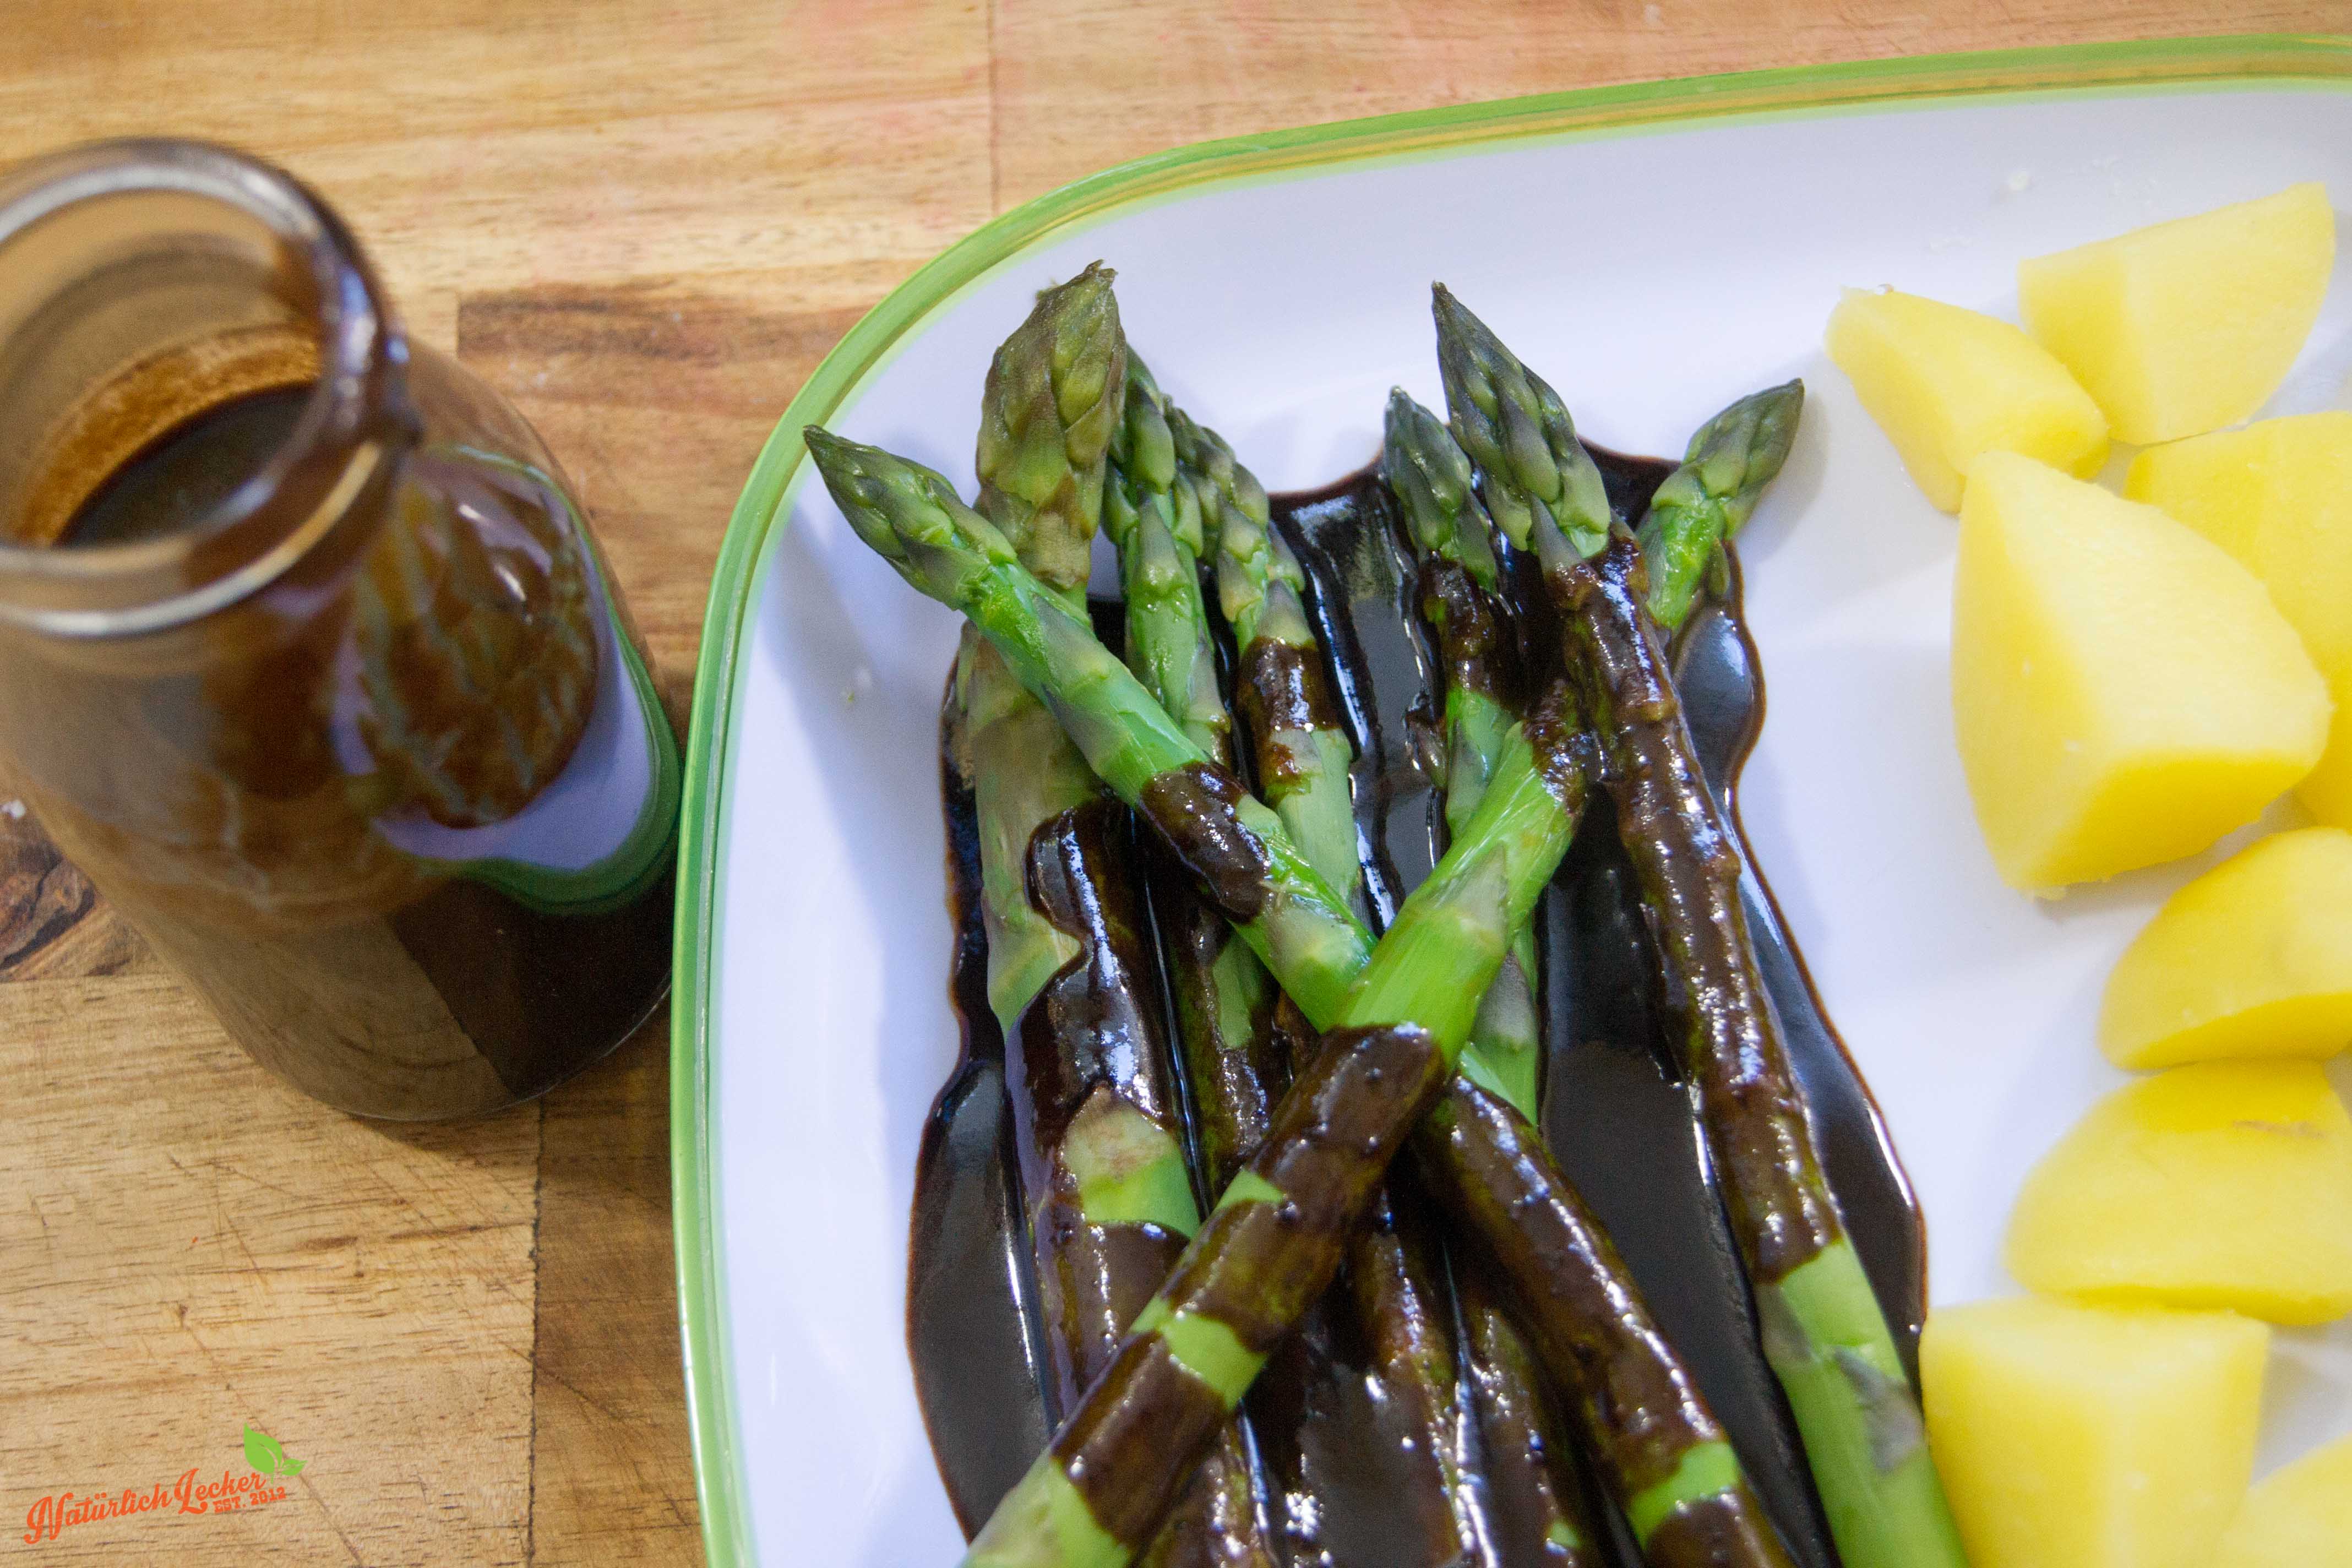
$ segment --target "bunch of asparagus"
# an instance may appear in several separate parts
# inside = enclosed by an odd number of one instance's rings
[[[1458,1486],[1442,1427],[1466,1398],[1490,1453],[1535,1455],[1550,1561],[1579,1562],[1591,1530],[1548,1423],[1563,1414],[1605,1498],[1656,1568],[1788,1561],[1721,1427],[1531,1121],[1540,1079],[1528,922],[1596,784],[1607,784],[1643,888],[1683,1049],[1777,1372],[1848,1568],[1961,1563],[1895,1343],[1822,1173],[1815,1135],[1762,990],[1738,895],[1738,852],[1700,777],[1662,649],[1789,451],[1801,391],[1793,384],[1739,401],[1704,427],[1634,532],[1617,519],[1560,399],[1441,288],[1435,308],[1449,420],[1392,399],[1384,465],[1421,565],[1420,601],[1443,656],[1446,853],[1376,942],[1366,924],[1347,776],[1351,743],[1328,707],[1296,563],[1268,526],[1265,494],[1222,441],[1170,405],[1128,353],[1105,270],[1049,291],[991,368],[974,510],[931,470],[812,426],[807,447],[852,527],[919,590],[964,614],[963,733],[981,815],[992,1001],[1005,1026],[1016,1131],[1065,1421],[971,1546],[971,1568],[1274,1560],[1238,1418],[1252,1384],[1348,1264],[1352,1305],[1382,1345],[1381,1371],[1426,1405],[1443,1489]],[[1408,1144],[1418,1177],[1451,1217],[1472,1387],[1461,1390],[1383,1178]],[[1136,879],[1111,797],[1145,827],[1180,1046],[1137,1000]],[[1128,662],[1097,640],[1081,595],[1097,521],[1119,548]],[[1237,652],[1234,688],[1262,797],[1244,787],[1201,582],[1204,557]],[[1504,601],[1498,552],[1538,565],[1549,609]],[[1550,640],[1512,635],[1512,616],[1557,614]],[[1176,1113],[1180,1082],[1195,1107],[1197,1170]],[[1558,647],[1559,668],[1518,668],[1519,647]]]

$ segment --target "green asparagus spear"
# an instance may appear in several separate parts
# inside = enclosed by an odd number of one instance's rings
[[[1438,416],[1396,388],[1388,405],[1382,471],[1420,559],[1417,598],[1438,643],[1443,679],[1445,816],[1450,834],[1462,833],[1486,793],[1519,696],[1511,643],[1505,634],[1489,519],[1472,490],[1472,467]],[[1535,1539],[1515,1541],[1506,1557],[1571,1566],[1596,1551],[1580,1491],[1524,1342],[1487,1280],[1488,1270],[1475,1264],[1456,1269],[1457,1292],[1470,1347],[1475,1410],[1489,1457],[1489,1485],[1510,1495],[1500,1521]],[[1466,1075],[1498,1096],[1530,1123],[1537,1115],[1542,1055],[1532,976],[1535,973],[1533,930],[1523,927],[1481,1007],[1462,1062]]]
[[[1495,1548],[1500,1563],[1534,1568],[1595,1568],[1603,1561],[1575,1459],[1529,1347],[1506,1310],[1491,1263],[1456,1252],[1454,1280],[1464,1325],[1472,1404],[1484,1452]]]
[[[1082,759],[1053,757],[1053,721],[1015,682],[982,679],[975,667],[989,650],[981,643],[959,661],[959,684],[964,701],[961,755],[974,785],[983,879],[983,923],[999,925],[987,910],[988,884],[1009,885],[1072,948],[1073,957],[1028,996],[998,998],[1007,1045],[1007,1086],[1045,1318],[1048,1361],[1058,1399],[1073,1402],[1097,1373],[1157,1282],[1134,1265],[1162,1251],[1167,1264],[1200,1225],[1154,1004],[1143,988],[1150,963],[1141,908],[1120,856],[1120,808],[1085,772]],[[1075,763],[1085,793],[1067,804],[1048,797],[1048,786],[1064,782]]]
[[[1596,1568],[1604,1560],[1567,1429],[1543,1384],[1543,1373],[1504,1304],[1494,1266],[1480,1258],[1456,1253],[1453,1289],[1463,1312],[1463,1337],[1470,1375],[1470,1400],[1486,1461],[1486,1485],[1496,1554],[1502,1563],[1544,1568]]]
[[[1235,691],[1266,798],[1324,879],[1360,917],[1369,910],[1352,801],[1353,742],[1326,679],[1321,649],[1302,602],[1305,575],[1283,540],[1272,531],[1265,489],[1220,436],[1170,406],[1175,451],[1201,503],[1204,536],[1215,549],[1221,601],[1237,637]],[[1368,1353],[1360,1372],[1367,1393],[1383,1411],[1393,1443],[1387,1479],[1391,1554],[1400,1563],[1453,1564],[1475,1549],[1476,1528],[1466,1484],[1454,1313],[1442,1295],[1443,1260],[1411,1183],[1391,1180],[1348,1245],[1345,1292],[1335,1296],[1328,1310],[1351,1321]],[[1277,1474],[1293,1486],[1309,1486],[1303,1421],[1300,1430],[1261,1425]]]
[[[1962,1563],[1965,1559],[1926,1443],[1919,1408],[1885,1318],[1822,1171],[1811,1115],[1764,993],[1738,891],[1740,861],[1699,770],[1656,630],[1644,607],[1639,549],[1624,535],[1564,583],[1576,615],[1570,641],[1610,720],[1605,728],[1622,835],[1643,889],[1693,1068],[1732,1219],[1756,1289],[1765,1351],[1788,1395],[1842,1557],[1854,1568]]]
[[[1005,540],[936,473],[812,426],[804,437],[834,497],[859,535],[919,590],[967,615],[1078,742],[1099,776],[1141,814],[1262,957],[1310,1022],[1336,1031],[1285,1099],[1265,1144],[1214,1209],[1170,1284],[1040,1461],[975,1542],[968,1565],[1124,1564],[1275,1342],[1321,1291],[1401,1136],[1442,1091],[1446,1116],[1422,1131],[1424,1164],[1480,1202],[1458,1205],[1511,1279],[1552,1373],[1571,1388],[1618,1504],[1644,1528],[1652,1568],[1785,1564],[1785,1560],[1717,1426],[1648,1318],[1622,1268],[1521,1117],[1447,1069],[1466,1041],[1480,996],[1564,852],[1580,808],[1588,765],[1561,688],[1510,734],[1482,806],[1374,951],[1365,931],[1291,844],[1277,816],[1205,758],[1066,604],[1018,566]]]
[[[1183,1148],[1173,1071],[1151,983],[1143,908],[1129,861],[1127,812],[1100,785],[1052,720],[985,642],[969,637],[960,662],[965,749],[974,784],[992,997],[1008,1042],[1007,1085],[1058,1404],[1071,1407],[1105,1368],[1202,1219]],[[1108,272],[1097,267],[1045,293],[995,356],[983,393],[978,510],[1011,533],[1024,565],[1052,577],[1066,598],[1081,604],[1090,543],[1099,511],[1108,447],[1125,394],[1124,350]],[[1154,1568],[1271,1568],[1243,1436],[1224,1429],[1147,1557]]]
[[[1550,593],[1567,622],[1569,658],[1608,753],[1623,841],[1642,884],[1735,1235],[1758,1299],[1764,1352],[1788,1396],[1834,1538],[1847,1568],[1958,1568],[1966,1562],[1926,1443],[1917,1397],[1822,1172],[1809,1110],[1765,995],[1739,899],[1740,857],[1704,782],[1651,613],[1637,545],[1612,519],[1595,470],[1556,395],[1441,286],[1434,295],[1442,367],[1456,434],[1481,468],[1489,506],[1525,517]],[[1744,515],[1775,464],[1744,459],[1734,508]],[[1786,441],[1760,419],[1746,426],[1754,441]],[[1548,500],[1526,479],[1549,474]]]
[[[1062,828],[1065,818],[1108,798],[1081,756],[984,640],[968,636],[958,663],[965,723],[961,745],[972,772],[982,852],[983,919],[989,939],[991,1002],[1009,1042],[1021,1042],[1033,1002],[1066,973],[1119,989],[1130,984],[1117,960],[1075,965],[1085,946],[1066,911],[1041,907],[1036,889],[1073,879],[1084,884],[1122,881],[1097,831],[1081,844]],[[1083,558],[1097,521],[1108,430],[1099,412],[1106,401],[1115,413],[1124,388],[1122,349],[1108,273],[1097,267],[1044,297],[992,363],[983,400],[980,510],[1020,534],[1024,563],[1060,577],[1066,596],[1083,595]],[[1198,1223],[1169,1108],[1145,1104],[1087,1123],[1104,1146],[1097,1155],[1061,1148],[1066,1129],[1052,1128],[1041,1159],[1123,1171],[1120,1205],[1146,1222],[1188,1236]],[[1082,1028],[1057,1029],[1039,1013],[1038,1051],[1016,1050],[1042,1073],[1076,1074],[1077,1082],[1050,1084],[1064,1116],[1074,1110],[1099,1079],[1114,1091],[1105,1102],[1166,1098],[1150,1078],[1150,1055],[1094,1049]],[[1058,848],[1083,860],[1041,880],[1037,860]],[[1050,1198],[1049,1171],[1032,1173],[1034,1202]],[[1016,1121],[1024,1121],[1030,1098],[1014,1071]],[[1106,386],[1096,368],[1108,363],[1119,370],[1119,382]],[[1060,409],[1066,401],[1077,416],[1066,423]],[[1153,1157],[1139,1166],[1135,1156],[1149,1146]]]
[[[1202,536],[1197,496],[1179,477],[1162,396],[1139,357],[1129,353],[1125,414],[1111,440],[1103,520],[1118,551],[1126,605],[1128,664],[1150,693],[1180,723],[1188,739],[1223,767],[1234,761],[1232,721],[1219,689],[1215,654],[1197,569]],[[1212,1186],[1222,1190],[1263,1140],[1287,1070],[1275,1023],[1276,989],[1255,956],[1178,872],[1151,878],[1150,894],[1166,946],[1178,1033],[1194,1090],[1202,1155]]]
[[[1714,416],[1692,437],[1682,463],[1655,491],[1638,532],[1649,582],[1648,610],[1663,629],[1681,626],[1719,556],[1720,545],[1748,521],[1764,489],[1784,465],[1797,431],[1803,398],[1802,382],[1795,380],[1741,398]]]
[[[1021,1041],[1032,1003],[1065,973],[1124,990],[1118,962],[1075,963],[1084,947],[1066,911],[1041,907],[1037,889],[1066,881],[1094,884],[1120,880],[1099,831],[1081,845],[1061,827],[1065,817],[1108,798],[1081,756],[984,640],[967,637],[957,671],[964,707],[963,748],[973,774],[982,865],[982,911],[989,939],[991,1002],[1009,1041]],[[1097,267],[1046,294],[993,359],[983,398],[979,510],[1019,538],[1022,563],[1057,580],[1064,594],[1082,605],[1085,555],[1097,522],[1108,430],[1101,410],[1116,414],[1124,388],[1123,351],[1108,272]],[[1166,1109],[1139,1105],[1136,1116],[1089,1121],[1105,1144],[1099,1158],[1060,1149],[1063,1128],[1045,1142],[1043,1158],[1126,1171],[1122,1208],[1142,1207],[1144,1221],[1186,1235],[1199,1223]],[[1039,1050],[1014,1053],[1047,1073],[1077,1073],[1078,1082],[1050,1084],[1062,1115],[1074,1111],[1099,1078],[1113,1091],[1107,1101],[1165,1099],[1152,1081],[1150,1055],[1092,1050],[1082,1028],[1057,1029],[1039,1014]],[[1068,864],[1059,877],[1039,877],[1039,862],[1058,837]],[[1013,1072],[1017,1121],[1030,1100]],[[1139,1167],[1133,1156],[1147,1146],[1156,1152]],[[1117,370],[1118,381],[1105,383],[1104,367]],[[1033,1183],[1034,1200],[1050,1195]]]
[[[1517,701],[1509,645],[1503,630],[1490,519],[1473,491],[1470,461],[1436,416],[1398,388],[1391,394],[1385,429],[1383,477],[1399,502],[1421,562],[1418,602],[1438,642],[1444,673],[1442,736],[1445,761],[1444,807],[1449,833],[1459,833],[1484,796]],[[1499,976],[1482,1002],[1465,1069],[1529,1119],[1534,1118],[1542,1058],[1532,976],[1536,973],[1533,932],[1520,932]]]
[[[1325,689],[1317,642],[1303,604],[1304,574],[1286,545],[1270,531],[1266,492],[1220,437],[1172,408],[1170,420],[1176,453],[1200,497],[1204,538],[1213,552],[1221,609],[1233,632],[1238,658],[1235,694],[1256,742],[1259,786],[1309,862],[1358,915],[1364,913],[1360,859],[1349,773],[1354,748]]]
[[[1090,545],[1099,515],[1106,448],[1124,394],[1124,351],[1108,271],[1096,265],[1054,291],[997,351],[986,379],[978,455],[980,507],[1039,575],[1082,609]],[[987,927],[991,1005],[1012,1039],[1014,1021],[1049,978],[1076,955],[1077,944],[1029,902],[1023,879],[1029,836],[1038,825],[1100,792],[1081,759],[1019,688],[992,649],[969,636],[960,662],[967,705],[997,714],[1009,733],[1033,730],[1038,751],[1014,772],[977,779],[978,811],[984,840],[993,837],[995,853],[983,855],[983,913]],[[991,792],[1019,791],[1023,799],[990,802]]]

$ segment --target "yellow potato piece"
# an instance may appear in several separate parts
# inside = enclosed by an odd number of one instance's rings
[[[2326,751],[2318,765],[2296,787],[2295,797],[2316,820],[2352,828],[2352,657],[2341,663],[2323,668],[2336,708]]]
[[[2153,447],[2135,458],[2126,481],[2125,495],[2157,506],[2227,550],[2262,580],[2329,682],[2340,710],[2352,691],[2352,412],[2336,411],[2273,420]],[[2297,792],[2305,805],[2324,821],[2352,828],[2352,714],[2340,715],[2320,766]]]
[[[2318,1450],[2255,1486],[2223,1538],[2215,1568],[2352,1568],[2352,1438],[2345,1438]]]
[[[2022,1298],[1939,1309],[1929,1316],[1919,1351],[1929,1443],[1974,1568],[2208,1568],[2215,1544],[2245,1494],[2256,1438],[2268,1330],[2234,1314],[2101,1309]]]
[[[2352,1312],[2352,1121],[2318,1064],[2305,1061],[2237,1061],[2183,1066],[2132,1083],[2103,1100],[2030,1173],[2011,1218],[2006,1255],[2011,1273],[2032,1289],[2102,1300],[2231,1310],[2280,1324],[2317,1324]]]
[[[1832,359],[1850,378],[1864,406],[1892,441],[1910,475],[1935,505],[1948,512],[1959,509],[1967,470],[1985,451],[2017,451],[2084,478],[2098,471],[2108,450],[2106,422],[2096,405],[2058,361],[2014,325],[1972,310],[1902,292],[1848,290],[1830,320],[1825,343]]]
[[[2002,877],[2027,890],[2095,879],[2194,853],[2252,819],[2316,763],[2326,738],[2330,701],[2317,671],[2259,583],[2220,549],[2152,508],[2130,503],[2022,457],[1992,452],[1973,468],[1963,510],[1954,603],[1952,686],[1957,737],[1978,821]]]
[[[2335,827],[2316,827],[2268,837],[2176,891],[2123,955],[2108,981],[2099,1025],[2100,1047],[2119,1067],[2145,1069],[2226,1058],[2330,1058],[2352,1042],[2352,834]]]
[[[2024,261],[2019,269],[2021,313],[2032,334],[2063,362],[2105,412],[2116,439],[2144,445],[2198,435],[2242,419],[2261,408],[2288,374],[2317,317],[2334,260],[2335,222],[2325,187],[2313,182],[2267,197],[2133,231],[2115,238]]]

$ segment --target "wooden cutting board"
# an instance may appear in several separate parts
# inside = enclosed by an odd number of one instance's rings
[[[417,336],[454,350],[537,423],[584,497],[682,712],[712,563],[736,492],[776,416],[826,350],[893,283],[996,212],[1115,161],[1211,136],[1601,82],[1906,53],[2210,31],[2344,27],[2346,0],[1650,0],[1284,5],[1273,0],[871,0],[345,4],[202,0],[143,6],[0,0],[0,164],[86,137],[168,132],[235,142],[288,165],[326,193],[371,247]],[[253,1067],[12,804],[0,801],[0,1047],[9,1129],[0,1149],[0,1557],[52,1563],[468,1564],[693,1563],[701,1555],[677,1352],[669,1218],[667,1030],[651,1026],[604,1065],[537,1103],[478,1125],[408,1131],[362,1123],[317,1108]],[[142,1491],[245,1472],[248,1426],[303,1464],[280,1500],[227,1513],[166,1507],[24,1544],[25,1520],[45,1496]]]

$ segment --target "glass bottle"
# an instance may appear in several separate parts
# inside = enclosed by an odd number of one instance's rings
[[[251,1056],[324,1101],[360,1114],[416,1120],[484,1113],[542,1091],[618,1044],[666,995],[679,774],[677,745],[618,589],[551,457],[504,399],[451,360],[405,340],[367,259],[334,213],[287,174],[216,146],[140,140],[72,149],[0,177],[0,777],[147,941],[187,978]]]

